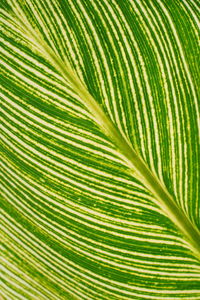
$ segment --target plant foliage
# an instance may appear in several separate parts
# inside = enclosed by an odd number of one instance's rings
[[[198,2],[194,0],[120,0],[3,0],[0,4],[0,53],[1,141],[1,296],[7,300],[26,299],[82,299],[94,300],[158,299],[200,299],[200,262],[199,156],[199,136],[198,83],[199,11]]]

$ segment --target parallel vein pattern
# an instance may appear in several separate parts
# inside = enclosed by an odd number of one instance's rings
[[[0,47],[1,151],[1,277],[0,283],[2,299],[100,299],[104,300],[111,299],[200,299],[200,265],[191,250],[189,243],[173,223],[157,205],[157,201],[139,177],[131,172],[112,140],[101,130],[96,119],[85,105],[83,100],[66,80],[27,30],[27,19],[37,34],[65,64],[69,62],[74,71],[115,125],[122,136],[126,138],[172,195],[177,203],[196,227],[200,229],[200,214],[198,196],[199,176],[198,75],[198,4],[194,1],[143,1],[135,0],[118,1],[26,0],[8,0],[1,3]]]

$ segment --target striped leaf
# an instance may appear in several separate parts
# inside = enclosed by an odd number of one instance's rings
[[[2,0],[0,4],[1,25],[0,38],[0,48],[1,150],[1,295],[3,299],[45,300],[78,299],[82,300],[169,299],[200,299],[200,230],[199,189],[199,139],[198,82],[199,12],[198,1],[192,0],[122,0]]]

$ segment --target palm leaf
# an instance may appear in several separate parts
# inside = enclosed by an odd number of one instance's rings
[[[200,217],[198,195],[199,178],[198,73],[198,3],[194,1],[130,1],[40,0],[7,0],[0,3],[1,15],[1,91],[2,124],[1,129],[1,221],[1,295],[5,299],[200,299]]]

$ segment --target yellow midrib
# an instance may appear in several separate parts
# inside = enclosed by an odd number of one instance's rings
[[[73,89],[82,100],[86,107],[94,117],[98,125],[101,129],[115,145],[120,153],[123,155],[123,159],[129,168],[134,174],[134,177],[137,174],[139,178],[149,191],[154,195],[157,200],[157,203],[164,212],[179,229],[183,234],[190,245],[191,250],[200,261],[200,233],[194,224],[190,220],[183,210],[176,203],[172,197],[168,192],[166,187],[161,183],[157,176],[153,173],[142,159],[131,146],[128,141],[119,131],[109,117],[103,110],[101,106],[95,100],[81,81],[72,69],[69,63],[63,62],[60,57],[55,54],[48,44],[44,41],[40,35],[31,25],[24,16],[21,20],[17,19],[17,22],[22,25],[23,23],[23,31],[26,32],[27,36],[31,38],[31,41],[35,43],[37,50],[40,49],[41,55],[48,59],[49,61],[63,77],[67,83],[70,83]]]

